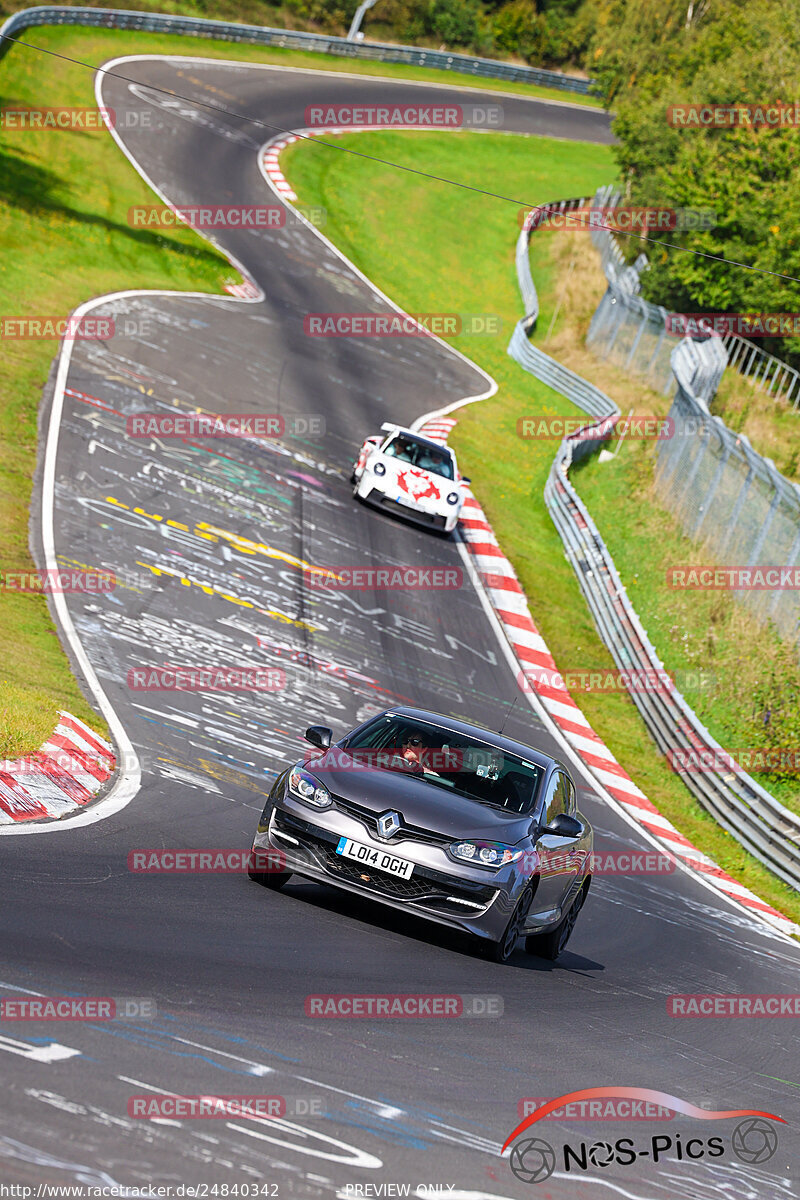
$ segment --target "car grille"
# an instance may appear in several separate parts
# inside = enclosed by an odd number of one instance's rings
[[[485,907],[494,899],[497,890],[493,887],[464,881],[455,881],[451,877],[433,870],[416,866],[410,879],[405,880],[374,869],[367,870],[363,866],[338,854],[335,848],[340,836],[281,811],[275,811],[274,828],[289,833],[322,869],[333,878],[337,878],[388,898],[423,904],[443,912],[466,914],[478,912],[473,904]],[[459,900],[470,901],[460,905]]]
[[[370,809],[339,797],[334,794],[333,799],[336,807],[362,822],[373,837],[380,841],[385,841],[388,848],[399,841],[404,840],[439,846],[449,845],[454,841],[453,837],[428,830],[417,826],[404,823],[398,833],[389,839],[379,838],[377,824],[377,815]]]

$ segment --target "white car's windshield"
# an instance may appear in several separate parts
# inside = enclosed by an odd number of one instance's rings
[[[409,463],[414,466],[450,480],[454,478],[453,462],[450,453],[445,448],[436,446],[404,434],[396,434],[383,450],[383,454]]]
[[[445,790],[486,805],[521,814],[532,812],[543,770],[539,765],[503,751],[485,742],[402,716],[382,716],[350,738],[346,744],[347,754],[371,767],[409,773]]]

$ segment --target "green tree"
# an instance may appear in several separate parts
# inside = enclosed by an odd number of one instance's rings
[[[758,271],[658,246],[649,247],[651,267],[642,280],[646,297],[677,311],[800,312],[800,285],[764,271],[800,277],[800,130],[792,128],[738,127],[676,127],[668,122],[668,106],[795,103],[800,75],[800,0],[779,6],[772,0],[718,0],[714,3],[657,5],[651,0],[616,0],[600,9],[589,62],[607,103],[616,107],[617,157],[628,200],[633,204],[710,209],[717,214],[713,229],[658,235],[667,243],[762,269]],[[800,338],[761,342],[770,351],[800,363]],[[632,238],[631,249],[638,252],[647,245]]]

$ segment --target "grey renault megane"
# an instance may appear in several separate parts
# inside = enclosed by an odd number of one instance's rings
[[[330,728],[311,725],[304,736],[315,750],[276,778],[254,836],[249,877],[273,890],[282,887],[293,874],[330,884],[473,935],[494,961],[507,962],[522,935],[528,952],[554,960],[566,945],[590,886],[593,834],[587,820],[577,811],[575,786],[563,764],[540,751],[479,727],[415,708],[397,707],[374,716],[333,744]]]

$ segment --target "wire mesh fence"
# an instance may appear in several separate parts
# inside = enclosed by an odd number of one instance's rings
[[[660,443],[655,478],[656,493],[667,509],[678,519],[684,532],[698,544],[697,556],[728,567],[780,567],[782,571],[800,565],[800,488],[779,473],[772,462],[755,452],[745,435],[732,433],[720,418],[711,415],[686,366],[676,361],[677,391],[668,415],[674,421],[674,436]],[[763,623],[772,622],[783,638],[800,646],[800,592],[786,585],[774,588],[751,586],[736,593]]]

